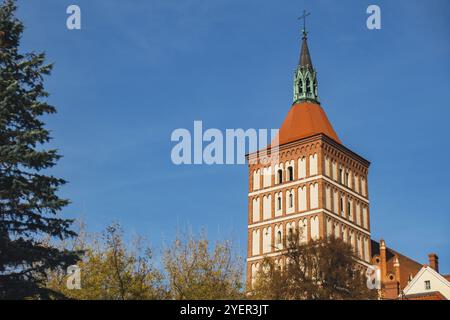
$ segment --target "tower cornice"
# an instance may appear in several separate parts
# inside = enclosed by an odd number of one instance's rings
[[[319,133],[311,136],[281,145],[277,148],[272,148],[269,146],[260,150],[250,153],[246,154],[247,161],[251,162],[259,157],[269,157],[291,149],[300,146],[310,143],[320,141],[325,142],[359,162],[364,166],[368,168],[370,166],[371,162],[343,145],[343,144],[337,142],[323,133]],[[272,150],[276,150],[275,152]]]

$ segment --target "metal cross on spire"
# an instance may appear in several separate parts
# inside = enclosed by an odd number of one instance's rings
[[[303,34],[306,38],[307,33],[306,28],[306,17],[310,15],[312,13],[307,13],[306,10],[303,10],[303,15],[299,17],[298,16],[298,20],[303,20]]]

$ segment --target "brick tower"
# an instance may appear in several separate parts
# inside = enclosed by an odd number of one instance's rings
[[[302,230],[300,241],[304,242],[333,235],[351,244],[360,263],[367,266],[371,261],[371,245],[370,222],[367,176],[370,162],[344,146],[334,130],[319,102],[317,75],[313,66],[307,43],[307,33],[304,28],[299,63],[294,75],[294,96],[293,103],[278,133],[279,148],[276,152],[262,156],[260,151],[249,154],[248,230],[247,286],[249,290],[263,258],[267,256],[273,258],[278,265],[284,264],[281,254],[285,237],[296,230]]]

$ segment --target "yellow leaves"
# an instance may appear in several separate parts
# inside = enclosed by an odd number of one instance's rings
[[[114,225],[107,228],[102,237],[81,232],[84,237],[75,239],[77,249],[82,247],[85,251],[83,259],[78,264],[81,270],[81,290],[69,290],[66,286],[67,277],[63,272],[51,273],[47,285],[73,299],[110,299],[114,300],[123,299],[236,299],[243,298],[243,267],[241,259],[234,252],[230,242],[225,241],[211,244],[204,233],[197,235],[178,235],[171,245],[163,249],[161,271],[154,267],[154,259],[150,247],[144,244],[140,237],[129,246],[124,243],[120,226]],[[89,241],[85,240],[90,237]]]

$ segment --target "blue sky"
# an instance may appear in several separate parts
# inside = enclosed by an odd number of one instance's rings
[[[60,193],[73,201],[64,214],[69,217],[83,217],[92,231],[99,231],[112,221],[120,221],[128,234],[138,233],[147,237],[155,247],[173,238],[177,226],[189,225],[198,230],[203,227],[211,239],[232,237],[243,256],[246,252],[248,174],[246,165],[210,166],[174,166],[171,161],[171,132],[177,128],[193,129],[193,120],[202,120],[204,128],[278,128],[290,108],[292,97],[292,74],[298,60],[301,28],[297,18],[305,8],[313,13],[308,20],[310,52],[319,77],[319,95],[330,120],[345,145],[372,162],[369,179],[372,237],[376,239],[384,238],[389,246],[426,264],[428,252],[438,252],[442,272],[450,274],[450,166],[450,127],[448,123],[450,116],[450,2],[443,0],[352,1],[162,0],[53,0],[27,1],[21,0],[19,14],[26,26],[22,44],[24,50],[46,51],[48,60],[55,63],[53,75],[46,81],[51,101],[58,109],[59,113],[46,119],[54,137],[52,143],[65,156],[52,172],[70,181]],[[82,12],[82,31],[66,30],[66,7],[71,4],[80,5]],[[366,28],[366,7],[371,4],[379,4],[382,14],[382,30],[371,31]]]

